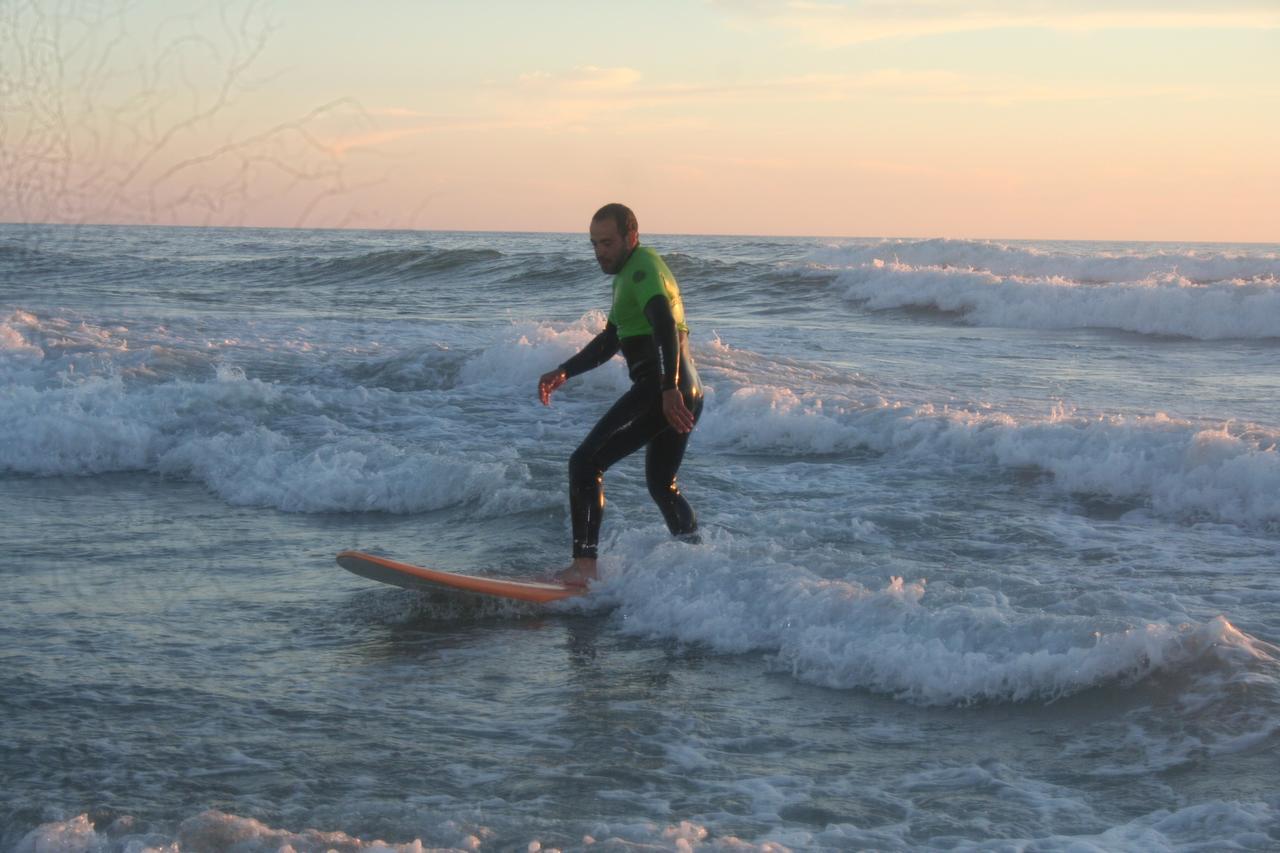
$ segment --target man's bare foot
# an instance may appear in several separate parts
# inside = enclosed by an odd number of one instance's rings
[[[598,579],[597,568],[597,560],[593,558],[580,557],[574,559],[570,566],[554,575],[554,580],[567,586],[580,587],[585,587],[592,581]]]

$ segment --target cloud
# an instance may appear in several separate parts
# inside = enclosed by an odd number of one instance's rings
[[[897,100],[938,103],[979,103],[992,104],[1103,101],[1154,98],[1201,98],[1210,96],[1209,89],[1173,86],[1162,87],[1042,83],[1022,78],[962,74],[943,70],[920,70],[880,69],[855,75],[817,76],[797,79],[797,84],[807,81],[815,90],[827,90],[832,97],[882,96]]]
[[[627,78],[626,83],[609,88],[592,88],[567,85],[562,78],[538,78],[543,85],[537,95],[545,100],[526,101],[524,105],[552,113],[690,106],[697,107],[738,104],[828,102],[875,98],[923,102],[992,103],[1074,101],[1164,97],[1198,98],[1209,95],[1208,90],[1186,87],[1139,87],[1070,85],[1041,83],[1021,78],[964,74],[945,70],[909,70],[886,68],[858,73],[820,73],[793,75],[732,84],[677,83],[641,86],[639,74]]]
[[[634,87],[643,76],[638,70],[627,67],[604,68],[596,66],[580,66],[564,72],[554,73],[539,71],[521,75],[518,80],[522,86],[565,93],[578,93],[591,95],[625,91]]]
[[[1213,95],[1203,88],[1040,83],[1022,78],[966,74],[943,70],[909,70],[889,68],[857,73],[823,73],[792,75],[731,84],[689,83],[647,84],[636,69],[586,66],[559,72],[532,71],[478,93],[468,100],[471,112],[454,114],[433,113],[402,106],[371,108],[364,113],[371,126],[330,136],[330,150],[339,157],[355,150],[368,151],[414,137],[441,133],[512,130],[584,131],[614,126],[621,116],[642,111],[646,130],[695,130],[712,122],[710,111],[718,107],[737,109],[772,104],[798,105],[883,100],[913,103],[1004,104],[1099,101],[1160,98],[1198,99]]]
[[[591,117],[633,106],[644,97],[637,98],[635,90],[643,75],[635,69],[623,67],[580,66],[557,72],[535,71],[521,74],[513,80],[479,89],[468,94],[465,108],[453,114],[429,111],[401,105],[368,108],[363,113],[368,125],[357,132],[334,133],[329,138],[328,149],[339,157],[354,151],[369,152],[410,138],[459,131],[489,131],[559,127],[581,123]]]
[[[825,47],[837,47],[883,39],[904,38],[999,29],[1030,28],[1083,31],[1119,29],[1280,29],[1280,5],[1271,0],[1223,0],[1215,3],[1186,0],[1077,0],[1073,2],[1002,0],[850,0],[846,2],[811,2],[807,0],[711,0],[712,5],[744,21],[759,21],[791,31],[806,42]]]

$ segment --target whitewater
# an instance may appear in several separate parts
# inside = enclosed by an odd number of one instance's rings
[[[0,225],[0,502],[8,533],[0,580],[0,850],[1133,850],[1280,849],[1280,369],[1280,246],[644,235],[679,278],[707,403],[679,476],[703,526],[701,545],[672,542],[646,492],[640,456],[607,473],[600,581],[586,598],[543,608],[430,597],[376,584],[341,571],[332,556],[353,547],[441,568],[537,577],[568,561],[567,456],[628,382],[619,359],[570,382],[543,408],[535,383],[601,329],[610,293],[584,235]]]

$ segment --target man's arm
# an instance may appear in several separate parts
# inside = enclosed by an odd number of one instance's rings
[[[618,352],[620,345],[616,326],[612,323],[607,323],[605,329],[593,339],[576,354],[554,370],[542,375],[539,381],[539,398],[544,405],[549,405],[550,395],[570,378],[595,368],[606,362]]]
[[[643,309],[646,318],[652,328],[659,359],[659,367],[661,387],[664,391],[678,388],[680,368],[678,330],[667,298],[663,295],[655,295],[648,300]]]
[[[568,378],[584,373],[605,363],[619,351],[620,345],[616,326],[612,323],[607,323],[604,330],[584,346],[582,350],[560,365],[559,369],[565,372]]]
[[[694,425],[694,416],[687,406],[679,389],[680,354],[678,329],[667,298],[663,295],[655,295],[644,305],[644,313],[652,328],[659,359],[660,380],[663,396],[662,404],[665,417],[676,432],[689,433]]]

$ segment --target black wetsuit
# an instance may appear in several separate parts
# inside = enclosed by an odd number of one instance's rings
[[[621,349],[633,384],[594,427],[570,458],[569,475],[574,557],[595,557],[604,504],[603,474],[612,464],[646,446],[645,474],[648,488],[673,535],[689,536],[697,530],[696,515],[676,484],[676,477],[690,434],[677,432],[666,419],[662,405],[663,390],[678,388],[696,423],[703,408],[703,393],[689,350],[687,332],[680,330],[667,297],[655,294],[642,309],[653,333],[620,338],[613,321],[577,354],[559,366],[570,378],[603,364]]]

